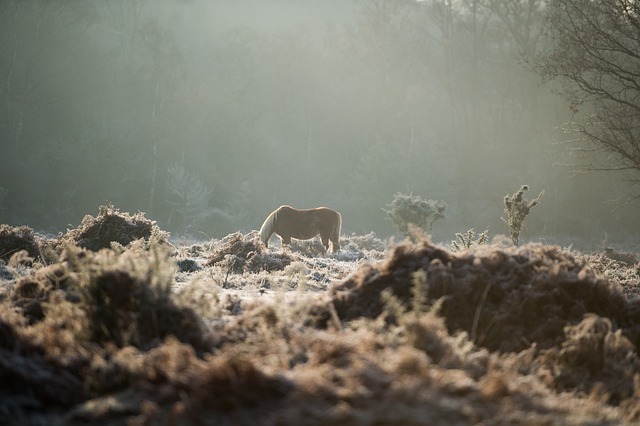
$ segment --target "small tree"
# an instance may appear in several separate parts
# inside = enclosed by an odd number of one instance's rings
[[[213,211],[209,204],[209,199],[213,191],[203,183],[199,178],[188,173],[183,167],[173,163],[168,169],[169,178],[167,189],[169,199],[169,203],[173,206],[173,212],[176,216],[177,228],[180,232],[184,232],[190,227],[198,225],[213,213]]]
[[[529,213],[531,208],[538,204],[541,198],[544,194],[544,190],[534,199],[530,201],[523,198],[523,193],[529,189],[528,185],[523,185],[518,191],[510,196],[506,195],[504,198],[505,213],[507,214],[507,218],[501,218],[507,225],[510,231],[510,235],[514,245],[518,246],[519,236],[524,224],[524,220]]]
[[[383,209],[387,215],[387,217],[397,228],[402,233],[406,236],[410,236],[411,232],[411,228],[410,224],[417,226],[426,233],[430,233],[434,221],[445,218],[444,213],[447,206],[445,202],[440,200],[427,200],[419,196],[415,196],[412,194],[395,193],[392,203],[387,204],[388,209]]]

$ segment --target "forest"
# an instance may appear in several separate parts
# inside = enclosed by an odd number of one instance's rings
[[[574,155],[577,136],[564,130],[572,119],[570,103],[558,93],[559,82],[539,76],[531,63],[553,43],[545,35],[545,2],[477,1],[248,1],[242,2],[191,0],[131,1],[2,1],[0,8],[0,223],[29,226],[52,235],[78,225],[85,214],[96,214],[100,205],[111,203],[128,212],[142,211],[174,234],[202,238],[222,237],[233,231],[258,229],[267,214],[282,203],[304,208],[326,205],[343,213],[345,233],[395,235],[383,210],[398,192],[446,202],[445,218],[432,228],[434,240],[449,241],[470,228],[493,235],[506,233],[501,199],[524,184],[547,194],[525,228],[523,238],[600,248],[605,240],[627,247],[638,230],[637,203],[617,203],[633,191],[627,171],[583,173],[595,157]]]

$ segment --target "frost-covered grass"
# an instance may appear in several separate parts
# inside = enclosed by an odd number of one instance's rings
[[[325,255],[318,240],[296,241],[287,249],[274,242],[266,250],[253,231],[204,241],[170,240],[142,217],[121,221],[126,215],[112,210],[85,219],[80,228],[58,238],[42,238],[24,229],[2,228],[0,247],[12,247],[0,263],[0,424],[223,424],[262,425],[489,424],[625,424],[640,421],[640,326],[639,255],[611,250],[588,254],[545,244],[525,244],[517,248],[501,239],[452,250],[426,242],[394,244],[371,235],[343,235],[341,252]],[[132,225],[149,232],[141,239],[128,240],[125,227]]]
[[[340,282],[364,264],[381,261],[387,252],[387,244],[372,233],[364,236],[342,236],[342,249],[336,253],[325,253],[319,239],[303,241],[294,239],[290,247],[283,247],[276,238],[267,250],[256,239],[257,235],[253,232],[246,234],[232,234],[222,239],[203,242],[187,242],[177,246],[176,257],[178,264],[192,265],[189,270],[177,272],[174,290],[179,298],[185,298],[200,307],[200,312],[208,311],[209,303],[201,303],[206,299],[213,299],[220,304],[230,304],[229,299],[240,303],[233,308],[238,310],[240,305],[255,301],[270,301],[278,299],[286,303],[307,302],[325,295],[331,284]],[[220,309],[216,304],[208,316],[220,315]]]

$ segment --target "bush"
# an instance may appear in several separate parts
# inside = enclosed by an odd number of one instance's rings
[[[391,203],[387,205],[388,209],[383,209],[387,215],[388,219],[396,226],[398,230],[406,236],[410,236],[412,233],[411,223],[426,233],[431,233],[433,222],[444,217],[444,212],[447,206],[445,202],[440,200],[427,200],[417,195],[409,194],[396,193]]]
[[[544,190],[534,199],[531,201],[523,198],[523,193],[529,189],[528,185],[523,185],[518,191],[510,196],[507,194],[504,198],[505,213],[507,214],[507,219],[502,218],[509,228],[512,241],[516,246],[518,245],[519,237],[521,231],[526,217],[529,213],[531,208],[538,204],[539,204],[541,198],[544,194]]]

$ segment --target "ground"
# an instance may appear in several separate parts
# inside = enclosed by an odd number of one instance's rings
[[[640,265],[638,255],[609,250],[585,254],[556,246],[529,243],[517,248],[497,241],[457,251],[428,241],[389,243],[372,234],[344,236],[340,253],[325,254],[319,241],[295,241],[290,248],[282,248],[275,239],[267,250],[253,231],[205,241],[174,240],[141,214],[132,216],[107,207],[96,217],[87,216],[79,227],[57,237],[45,237],[28,228],[0,227],[0,424],[114,424],[372,425],[469,424],[631,424],[640,421],[640,297]]]

